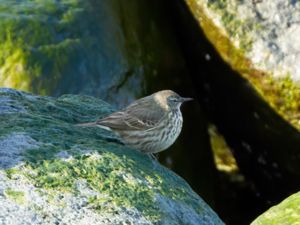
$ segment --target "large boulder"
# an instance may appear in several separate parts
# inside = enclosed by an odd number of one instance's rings
[[[11,89],[0,89],[0,221],[4,224],[137,224],[204,224],[224,224],[211,209],[189,186],[183,179],[142,153],[122,145],[118,137],[111,132],[98,128],[87,128],[75,126],[79,122],[92,121],[113,111],[110,105],[93,97],[74,95],[66,95],[56,98],[36,96]]]
[[[65,93],[81,93],[98,96],[117,105],[125,104],[138,96],[144,95],[147,88],[153,87],[153,81],[159,90],[157,78],[173,83],[172,77],[185,73],[185,67],[169,25],[163,2],[156,0],[151,2],[135,0],[128,2],[117,0],[107,1],[81,0],[45,1],[34,0],[16,1],[5,0],[0,2],[0,86],[9,87],[45,95],[59,96]]]
[[[206,35],[216,48],[222,57],[232,68],[240,73],[240,75],[247,79],[273,108],[275,110],[295,127],[300,128],[299,115],[300,67],[299,63],[300,57],[299,51],[300,45],[297,39],[300,33],[300,23],[298,22],[300,18],[300,2],[296,1],[286,1],[282,0],[274,1],[270,0],[246,1],[233,0],[229,1],[215,0],[185,0],[192,12],[194,14]]]

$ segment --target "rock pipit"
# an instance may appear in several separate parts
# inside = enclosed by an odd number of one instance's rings
[[[79,124],[79,126],[96,126],[112,130],[118,134],[126,145],[144,153],[150,154],[159,152],[166,149],[175,142],[181,131],[183,120],[180,107],[183,102],[192,100],[192,98],[185,98],[181,97],[176,93],[170,90],[163,90],[135,101],[125,108],[119,111],[113,113],[95,122],[89,123]]]

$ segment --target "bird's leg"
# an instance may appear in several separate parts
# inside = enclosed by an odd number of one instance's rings
[[[159,164],[158,157],[155,156],[154,153],[147,153],[148,157],[150,158],[154,169],[156,170],[157,169]]]
[[[155,153],[149,153],[146,155],[148,155],[150,159],[157,161],[158,161],[158,155],[157,157],[153,154]]]

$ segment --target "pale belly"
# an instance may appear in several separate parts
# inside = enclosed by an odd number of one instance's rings
[[[156,153],[167,149],[168,148],[175,142],[179,135],[181,131],[182,127],[182,121],[175,126],[173,126],[171,127],[169,132],[162,132],[160,136],[162,136],[161,137],[160,141],[157,141],[156,151],[152,153]]]
[[[166,127],[159,126],[155,129],[150,130],[146,131],[133,131],[129,133],[124,133],[120,135],[124,141],[125,144],[138,150],[144,153],[155,153],[160,152],[168,148],[175,142],[179,135],[181,131],[182,127],[182,117],[174,122],[170,123]],[[139,136],[139,138],[135,137]]]

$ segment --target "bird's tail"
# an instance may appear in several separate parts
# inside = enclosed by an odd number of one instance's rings
[[[83,123],[77,124],[74,126],[85,127],[93,127],[98,125],[94,122],[90,122],[88,123]]]
[[[77,124],[74,126],[83,127],[99,127],[106,130],[111,130],[110,128],[99,124],[95,122],[90,122],[88,123],[83,123]]]

